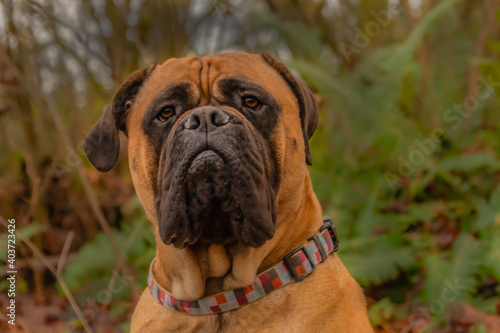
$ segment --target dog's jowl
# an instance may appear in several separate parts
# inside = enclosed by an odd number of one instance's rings
[[[229,53],[203,57],[193,56],[169,60],[160,65],[153,65],[133,73],[117,91],[110,106],[84,139],[83,148],[91,163],[100,171],[109,171],[119,156],[119,130],[128,137],[129,164],[134,186],[149,220],[154,224],[157,244],[156,256],[151,265],[147,287],[135,309],[131,325],[131,332],[372,332],[368,319],[363,292],[346,270],[337,255],[338,239],[333,222],[321,216],[321,209],[312,187],[306,165],[313,163],[308,143],[318,123],[318,107],[314,95],[302,81],[292,75],[284,65],[267,54]]]

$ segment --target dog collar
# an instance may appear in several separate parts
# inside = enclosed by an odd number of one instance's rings
[[[323,224],[316,235],[308,239],[307,243],[298,247],[287,255],[277,265],[258,275],[252,283],[242,288],[235,289],[193,301],[181,300],[174,297],[157,283],[152,272],[153,261],[150,266],[148,280],[148,284],[151,295],[159,304],[171,310],[196,315],[214,314],[232,310],[255,301],[293,281],[298,282],[312,274],[316,270],[316,265],[326,260],[329,254],[337,251],[339,242],[334,224],[329,217],[323,217]]]

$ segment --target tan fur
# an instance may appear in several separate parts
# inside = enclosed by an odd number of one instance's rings
[[[139,92],[127,120],[127,127],[129,139],[129,157],[134,185],[148,217],[157,226],[152,190],[147,175],[152,161],[147,139],[141,129],[141,121],[148,104],[169,82],[192,81],[201,88],[200,97],[203,103],[213,102],[211,97],[221,92],[213,91],[217,80],[229,75],[244,75],[265,88],[280,104],[282,113],[272,136],[281,170],[279,192],[277,198],[277,221],[275,236],[259,248],[244,247],[240,245],[213,245],[191,249],[179,249],[163,244],[156,230],[157,247],[155,264],[153,271],[157,282],[179,299],[194,300],[211,294],[244,286],[251,283],[257,274],[275,265],[289,252],[315,234],[321,225],[321,208],[313,190],[304,159],[304,146],[297,100],[283,78],[259,56],[243,53],[232,53],[200,58],[194,56],[180,59],[172,59],[156,68]],[[326,262],[319,265],[313,274],[300,283],[292,283],[255,302],[234,310],[217,315],[197,316],[174,312],[156,304],[146,288],[137,306],[132,319],[131,332],[356,332],[371,332],[363,292],[344,267],[335,253]],[[297,143],[297,147],[292,147],[293,140]],[[188,111],[181,119],[188,116]],[[229,112],[237,111],[224,109]]]

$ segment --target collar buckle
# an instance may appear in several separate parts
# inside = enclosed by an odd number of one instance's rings
[[[319,231],[321,232],[328,228],[329,231],[332,239],[333,245],[333,249],[332,253],[338,251],[339,247],[339,242],[337,232],[335,227],[330,217],[324,215],[323,220],[324,224],[321,226]]]
[[[316,269],[316,265],[312,260],[304,245],[301,245],[283,258],[283,261],[291,276],[295,282],[301,281],[313,273]],[[307,260],[311,266],[311,270],[301,275],[298,274],[296,270],[296,266],[294,266],[291,260],[294,257],[301,251],[303,252]]]

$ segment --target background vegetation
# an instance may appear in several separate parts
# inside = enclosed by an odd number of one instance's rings
[[[377,332],[500,332],[500,37],[500,0],[311,0],[205,1],[4,0],[0,1],[0,223],[16,218],[18,242],[17,247],[18,326],[9,326],[1,314],[0,329],[15,332],[126,332],[134,305],[145,284],[147,268],[155,250],[150,223],[145,220],[129,177],[124,140],[118,166],[104,175],[94,170],[84,157],[79,143],[110,101],[115,89],[133,70],[171,57],[239,50],[271,52],[281,58],[317,92],[321,102],[321,123],[312,141],[314,165],[310,169],[316,191],[326,213],[335,218],[341,240],[340,258],[368,293],[371,321]],[[0,239],[1,289],[6,290],[6,234]],[[0,305],[4,314],[7,296],[0,294]]]

